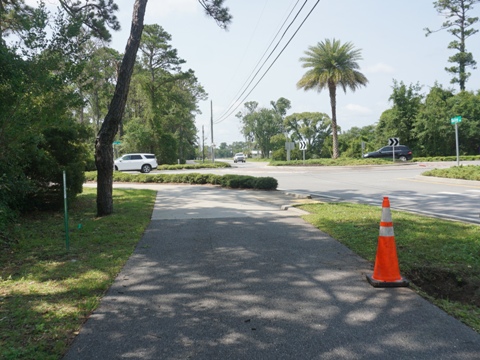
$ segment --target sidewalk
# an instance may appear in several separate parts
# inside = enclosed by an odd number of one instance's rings
[[[408,288],[372,288],[364,277],[372,272],[372,266],[329,236],[303,221],[298,209],[281,210],[281,206],[292,203],[295,199],[279,192],[263,192],[225,189],[208,186],[157,185],[158,195],[151,223],[131,257],[102,301],[100,306],[86,323],[64,359],[381,359],[478,359],[480,355],[480,335],[429,303]]]

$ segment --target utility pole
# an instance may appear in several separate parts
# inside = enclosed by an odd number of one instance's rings
[[[211,101],[211,142],[212,158],[212,162],[215,162],[215,147],[214,143],[213,128],[213,108],[212,99]]]
[[[202,162],[206,161],[205,160],[204,142],[205,137],[204,136],[204,125],[202,125]]]

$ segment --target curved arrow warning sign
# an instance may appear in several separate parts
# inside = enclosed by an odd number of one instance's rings
[[[397,146],[401,143],[400,142],[399,138],[389,138],[388,141],[388,146]]]

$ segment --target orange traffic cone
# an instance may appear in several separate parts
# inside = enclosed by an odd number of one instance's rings
[[[382,205],[382,216],[380,226],[379,234],[376,257],[373,275],[367,277],[370,284],[375,287],[404,287],[409,285],[409,282],[401,277],[398,263],[396,247],[390,209],[389,197],[384,197]]]

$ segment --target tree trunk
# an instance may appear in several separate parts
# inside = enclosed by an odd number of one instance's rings
[[[113,148],[112,143],[116,134],[123,115],[128,94],[130,82],[142,34],[145,11],[148,0],[135,0],[134,8],[133,12],[130,36],[126,46],[125,53],[121,64],[115,91],[106,116],[97,137],[95,145],[95,161],[98,173],[97,182],[97,216],[101,216],[110,215],[113,211],[113,199],[112,195],[113,189]]]
[[[332,131],[333,153],[332,158],[336,160],[339,156],[338,135],[337,127],[336,110],[336,84],[332,83],[329,83],[329,90],[331,107],[332,117],[331,119],[332,123]]]

